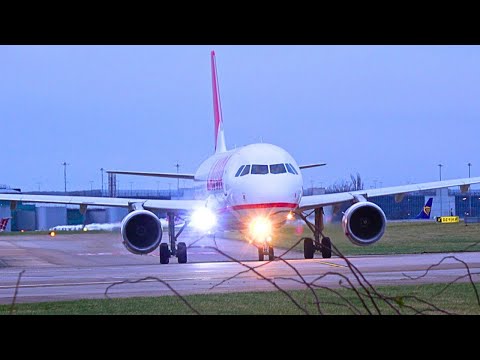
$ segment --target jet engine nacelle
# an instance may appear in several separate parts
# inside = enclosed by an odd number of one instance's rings
[[[369,202],[358,202],[348,208],[343,217],[342,222],[344,233],[351,242],[357,245],[362,246],[370,245],[378,241],[384,235],[386,224],[386,217],[382,209],[376,204]]]
[[[162,237],[162,232],[163,230],[159,218],[151,212],[146,210],[136,210],[129,213],[123,220],[121,226],[121,231],[123,239],[123,243],[129,251],[135,254],[146,254],[155,250],[160,244]]]

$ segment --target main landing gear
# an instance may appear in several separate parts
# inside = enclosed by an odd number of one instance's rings
[[[320,251],[323,258],[331,258],[332,252],[331,241],[329,237],[325,237],[323,233],[324,227],[323,214],[323,208],[317,208],[314,210],[315,214],[315,223],[313,224],[309,221],[306,216],[300,214],[301,218],[303,219],[314,235],[314,239],[310,238],[303,238],[304,242],[304,255],[305,259],[313,259],[315,251]]]
[[[258,250],[258,257],[259,261],[264,261],[264,257],[267,256],[269,261],[273,261],[275,257],[274,256],[274,251],[273,246],[272,246],[266,241],[264,241],[263,244],[258,244],[256,245]]]
[[[183,231],[187,225],[187,221],[178,232],[179,233],[175,233],[175,217],[174,213],[168,212],[167,215],[168,221],[168,225],[169,243],[161,243],[159,248],[160,262],[162,264],[168,264],[170,257],[176,256],[179,263],[187,263],[187,245],[183,242],[176,243],[178,238]]]

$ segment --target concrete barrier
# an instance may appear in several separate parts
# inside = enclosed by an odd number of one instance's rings
[[[466,224],[469,223],[480,223],[480,217],[474,217],[466,216],[464,219],[464,221]]]

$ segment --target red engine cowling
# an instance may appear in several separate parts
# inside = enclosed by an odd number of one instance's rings
[[[146,254],[155,250],[160,244],[162,237],[162,228],[161,223],[157,216],[151,212],[146,210],[137,210],[129,213],[122,221],[121,230],[124,245],[129,251],[135,254]]]
[[[382,209],[376,204],[369,202],[358,202],[348,208],[343,217],[342,222],[343,229],[346,236],[351,242],[357,245],[362,246],[370,245],[378,241],[384,234],[386,226],[386,217]]]

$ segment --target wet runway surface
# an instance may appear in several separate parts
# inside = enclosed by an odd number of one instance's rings
[[[182,294],[246,291],[257,291],[274,290],[276,285],[286,289],[305,289],[303,279],[308,282],[316,281],[317,285],[338,287],[342,275],[356,283],[356,278],[346,261],[340,258],[321,259],[319,253],[314,260],[305,260],[301,252],[290,252],[281,258],[271,262],[257,262],[257,249],[243,241],[228,240],[219,236],[199,238],[197,234],[187,233],[181,239],[190,245],[187,264],[178,264],[175,258],[171,258],[170,264],[160,266],[158,251],[142,256],[130,254],[123,246],[120,234],[116,233],[86,234],[62,234],[52,238],[47,235],[0,236],[0,303],[11,303],[19,275],[23,270],[16,302],[51,301],[90,298],[105,298],[107,289],[111,284],[146,279],[137,283],[116,284],[108,289],[108,297],[119,297],[171,295],[172,291],[168,286]],[[359,269],[369,282],[376,285],[401,285],[452,281],[461,276],[467,275],[467,269],[461,260],[468,264],[474,280],[480,282],[480,252],[468,253],[368,256],[348,257],[352,264]],[[240,262],[234,261],[218,252],[215,247]],[[442,264],[434,267],[424,276],[427,269],[443,260]],[[275,249],[276,256],[283,254],[285,250]],[[468,281],[468,277],[464,277],[462,281]]]

